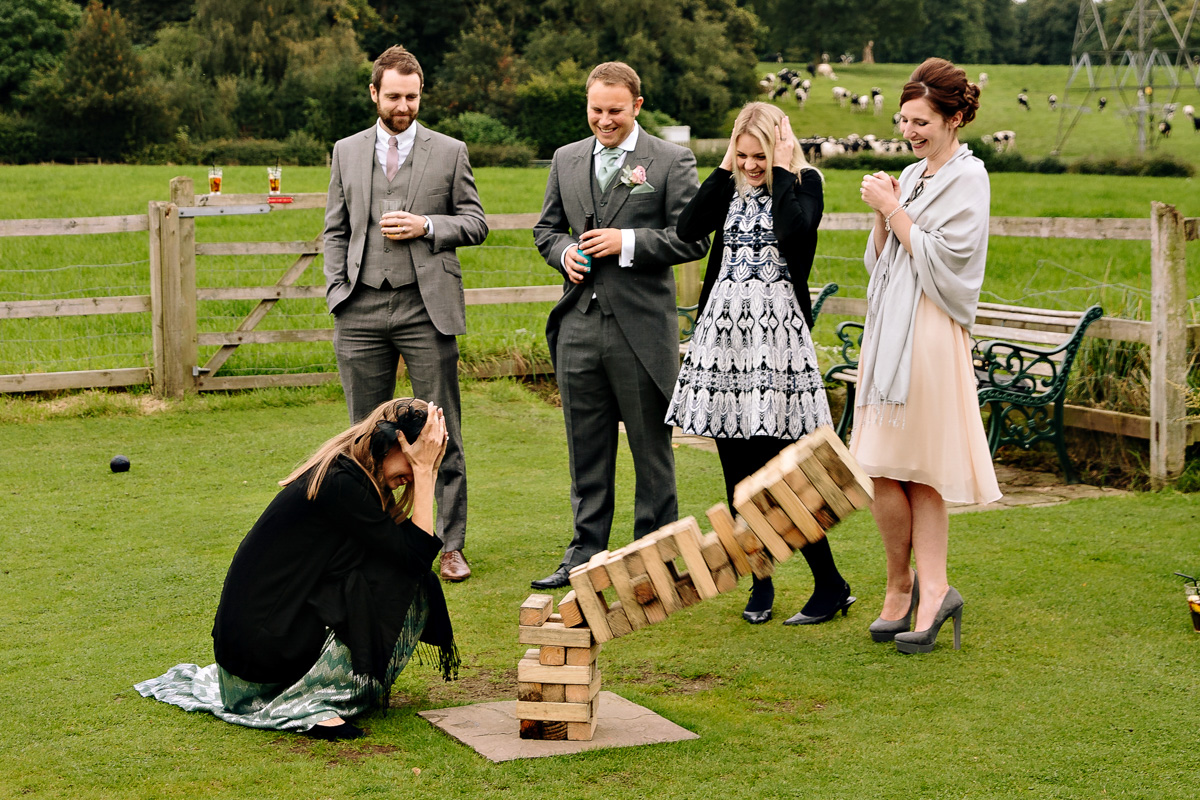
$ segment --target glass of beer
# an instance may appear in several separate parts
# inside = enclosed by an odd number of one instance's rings
[[[274,196],[278,196],[281,192],[280,188],[281,184],[281,166],[267,167],[268,175],[269,195]]]
[[[1200,632],[1200,586],[1193,584],[1186,584],[1185,591],[1190,611],[1194,631]]]
[[[399,200],[387,199],[380,201],[380,215],[381,217],[389,212],[396,211],[400,211],[404,210],[404,200]]]
[[[214,166],[209,169],[208,175],[209,181],[209,190],[210,194],[220,194],[222,181],[222,168]]]

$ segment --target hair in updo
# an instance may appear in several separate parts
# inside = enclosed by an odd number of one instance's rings
[[[948,120],[961,110],[962,120],[958,127],[964,126],[973,120],[979,105],[980,89],[978,85],[968,81],[966,72],[945,59],[929,58],[914,71],[903,89],[900,100],[901,105],[913,99],[925,98],[936,111]]]

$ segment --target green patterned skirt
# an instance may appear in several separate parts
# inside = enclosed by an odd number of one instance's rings
[[[407,664],[417,646],[430,610],[423,592],[418,592],[414,597],[397,643],[385,685],[352,674],[350,650],[330,631],[317,661],[307,673],[291,685],[249,682],[237,677],[215,663],[202,668],[194,664],[178,664],[161,676],[138,683],[134,687],[142,696],[155,698],[190,711],[207,711],[225,721],[254,728],[294,731],[305,731],[320,722],[339,717],[347,719],[367,711],[388,689]]]

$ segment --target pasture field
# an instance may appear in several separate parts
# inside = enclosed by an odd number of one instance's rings
[[[1068,66],[1022,65],[963,65],[971,81],[978,81],[981,71],[989,75],[988,85],[982,89],[981,105],[975,121],[965,128],[962,136],[971,138],[1001,130],[1016,131],[1016,150],[1033,159],[1053,153],[1063,116],[1069,125],[1077,106],[1087,106],[1063,146],[1060,156],[1068,162],[1087,156],[1131,156],[1137,154],[1135,118],[1124,112],[1136,103],[1136,89],[1126,90],[1124,103],[1119,92],[1098,89],[1088,98],[1084,73],[1077,78],[1068,97],[1065,87],[1071,70]],[[775,102],[789,114],[796,135],[845,137],[849,133],[899,139],[892,125],[892,114],[898,110],[900,93],[915,64],[833,65],[838,79],[815,78],[807,105],[800,109],[793,95]],[[1176,102],[1180,110],[1174,115],[1170,137],[1161,137],[1156,131],[1149,137],[1147,154],[1166,154],[1200,165],[1200,133],[1194,130],[1192,121],[1184,117],[1181,109],[1188,103],[1200,109],[1200,91],[1193,87],[1173,92],[1162,88],[1154,97],[1154,105]],[[855,94],[868,94],[877,86],[886,98],[881,115],[840,106],[833,98],[832,87],[841,86]],[[787,65],[809,78],[804,63],[763,63],[759,63],[759,77]],[[1023,91],[1029,96],[1029,110],[1020,106],[1016,97]],[[1104,111],[1097,110],[1099,96],[1106,96],[1109,101]],[[1058,95],[1057,111],[1050,108],[1047,96]],[[1161,110],[1154,110],[1155,121],[1161,118]]]
[[[1143,315],[1149,295],[1149,243],[997,237],[991,241],[984,299],[1015,304],[1081,309],[1097,301],[1118,315]],[[147,234],[124,234],[0,239],[0,301],[148,293]],[[201,186],[205,167],[47,166],[0,167],[0,216],[33,218],[144,213],[148,201],[165,198],[170,178],[188,174]],[[1152,199],[1175,203],[1184,215],[1200,215],[1200,196],[1195,179],[999,173],[992,177],[992,213],[999,216],[1147,217]],[[0,374],[141,366],[150,360],[149,314],[38,320],[0,320]],[[503,357],[545,358],[544,325],[548,303],[468,308],[468,334],[459,340],[465,362],[476,364]],[[495,231],[481,247],[460,250],[467,287],[556,284],[561,280],[538,256],[528,231]],[[306,240],[321,235],[321,211],[307,210],[197,221],[199,241]],[[333,352],[328,343],[243,346],[220,374],[332,370]],[[482,168],[476,172],[484,206],[492,213],[534,212],[540,208],[547,172],[543,169]],[[863,296],[866,276],[861,264],[863,232],[828,232],[822,235],[810,284],[838,282],[843,296]],[[252,286],[273,284],[291,262],[291,257],[199,257],[198,286]],[[286,300],[269,315],[260,328],[324,328],[332,325],[321,300]],[[857,197],[858,172],[830,170],[826,176],[826,209],[832,213],[864,210]],[[202,302],[199,311],[200,331],[232,331],[253,302]],[[283,177],[285,191],[324,191],[329,177],[325,168],[287,167]],[[263,189],[262,167],[228,167],[224,183],[230,193]],[[1189,251],[1189,273],[1193,286],[1200,285],[1200,247]],[[817,340],[830,345],[835,318],[818,323]],[[319,258],[300,283],[322,283]],[[202,361],[214,349],[202,348]]]
[[[740,621],[747,586],[607,645],[600,656],[605,687],[700,734],[695,741],[493,765],[415,716],[421,710],[515,697],[517,606],[560,558],[570,524],[566,448],[560,412],[508,380],[464,386],[464,438],[471,472],[470,581],[445,588],[465,666],[460,681],[442,685],[432,668],[411,664],[395,687],[390,713],[366,716],[367,739],[340,745],[242,728],[140,697],[131,686],[180,662],[212,662],[211,623],[226,569],[237,545],[294,464],[347,423],[337,390],[274,391],[204,396],[143,413],[136,397],[91,392],[52,402],[0,401],[0,537],[0,693],[7,710],[0,746],[0,797],[71,798],[472,798],[832,798],[882,800],[919,797],[1192,799],[1195,792],[1194,710],[1200,702],[1193,634],[1176,570],[1195,572],[1198,499],[1169,492],[1077,501],[1069,505],[957,515],[951,521],[951,578],[966,598],[962,651],[951,650],[948,630],[929,656],[904,656],[869,639],[866,629],[882,602],[885,563],[871,516],[858,513],[830,533],[838,563],[859,600],[846,617],[812,628],[787,628],[777,622],[801,607],[812,588],[809,573],[799,556],[779,567],[775,622],[757,627]],[[683,446],[676,453],[681,515],[700,515],[724,494],[717,456]],[[632,466],[622,445],[613,548],[631,539]],[[110,474],[107,461],[118,451],[132,458],[129,473]]]

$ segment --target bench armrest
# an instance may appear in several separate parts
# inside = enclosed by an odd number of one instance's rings
[[[693,335],[697,323],[698,305],[682,306],[677,307],[677,316],[681,319],[680,334],[680,342],[689,342]]]
[[[864,329],[864,323],[852,321],[845,321],[836,326],[835,333],[840,341],[840,350],[844,365],[855,367],[858,365],[859,351],[861,345]]]
[[[1067,378],[1088,326],[1103,315],[1102,307],[1095,305],[1085,311],[1069,338],[1058,347],[1044,348],[1000,340],[988,340],[977,343],[972,354],[977,378],[980,404],[991,401],[1044,404],[1055,402],[1065,395]]]

